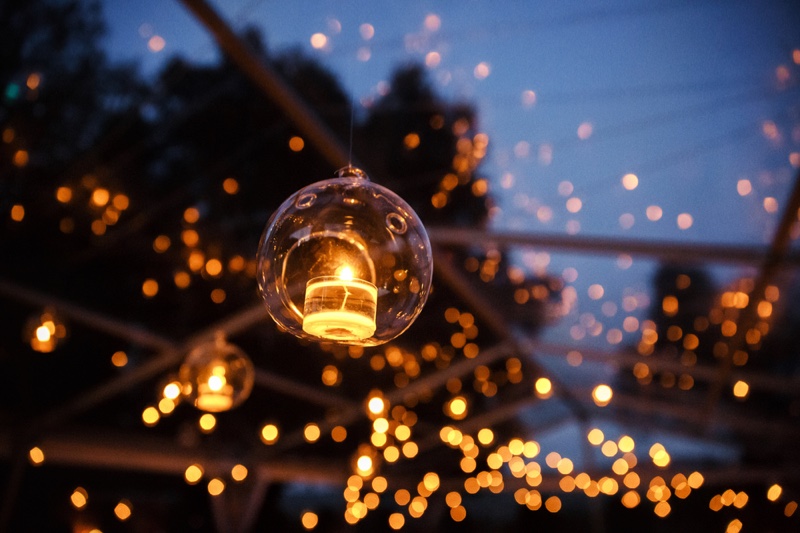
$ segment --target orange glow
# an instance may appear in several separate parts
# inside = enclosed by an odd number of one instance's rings
[[[537,396],[544,399],[549,398],[552,394],[553,390],[551,381],[547,377],[542,377],[537,379],[534,386]]]
[[[23,220],[25,215],[25,210],[23,206],[18,204],[12,206],[10,215],[12,220],[19,222]]]
[[[314,423],[310,423],[305,426],[304,431],[304,437],[306,442],[313,443],[319,439],[321,434],[320,429],[318,425]]]
[[[191,277],[186,271],[180,271],[175,273],[173,280],[176,286],[181,289],[185,289],[190,285],[191,281]]]
[[[72,189],[68,187],[63,186],[56,189],[56,197],[59,202],[63,203],[67,203],[71,201],[73,193]]]
[[[154,426],[159,420],[161,415],[159,411],[154,407],[150,406],[145,409],[142,414],[142,419],[145,425],[149,427]]]
[[[199,418],[198,423],[201,431],[205,433],[211,433],[216,427],[217,422],[216,418],[213,414],[209,413],[205,413]]]
[[[466,399],[462,396],[457,396],[449,401],[447,405],[446,414],[452,418],[456,420],[460,420],[467,416],[467,403]]]
[[[116,194],[112,200],[112,205],[117,209],[121,211],[126,210],[129,206],[130,201],[127,195],[121,194]]]
[[[212,496],[218,496],[223,493],[225,489],[225,485],[224,481],[218,478],[214,478],[209,481],[207,487],[208,493]]]
[[[314,513],[310,511],[305,511],[301,516],[301,522],[303,526],[306,530],[312,530],[317,526],[318,522],[318,516]]]
[[[184,243],[188,247],[193,247],[197,245],[199,241],[199,234],[193,229],[188,229],[181,232],[181,238]]]
[[[392,530],[397,530],[402,529],[405,523],[405,516],[401,513],[397,512],[391,514],[388,519],[388,523]]]
[[[12,161],[14,165],[18,167],[22,167],[26,166],[29,162],[29,153],[25,150],[18,150],[14,153]]]
[[[603,384],[599,384],[593,389],[592,393],[592,397],[597,406],[604,406],[609,404],[613,396],[613,391],[609,385]]]
[[[117,351],[112,355],[111,360],[112,364],[116,367],[120,368],[126,366],[128,362],[127,354],[123,351]]]
[[[662,310],[666,316],[673,316],[677,314],[679,308],[679,304],[678,299],[674,296],[669,295],[664,297],[662,301]]]
[[[406,135],[403,142],[406,149],[411,150],[417,148],[420,144],[420,136],[416,133],[413,132]]]
[[[196,272],[203,268],[205,264],[205,256],[201,251],[197,250],[193,250],[190,254],[188,260],[188,265],[191,270]]]
[[[116,505],[114,509],[114,513],[120,521],[125,521],[131,517],[132,511],[132,507],[130,502],[126,500],[122,500]]]
[[[786,504],[784,511],[784,515],[787,517],[792,517],[796,511],[798,507],[798,506],[797,502],[793,501],[791,501]]]
[[[41,448],[37,447],[32,447],[29,451],[28,455],[30,463],[36,466],[40,465],[44,462],[45,458],[44,453]]]
[[[105,206],[109,202],[110,198],[110,194],[108,190],[103,188],[98,188],[93,191],[91,198],[91,202],[95,205],[99,207]]]
[[[303,150],[305,145],[304,141],[301,137],[297,136],[292,136],[289,141],[289,148],[294,152],[299,152]]]
[[[222,271],[223,267],[221,261],[215,258],[212,258],[207,261],[205,266],[205,270],[208,275],[212,277],[216,277],[220,275]]]
[[[85,507],[88,502],[88,494],[86,490],[81,487],[77,487],[73,492],[70,497],[71,502],[74,507],[78,509]]]
[[[190,224],[196,223],[200,219],[200,214],[199,210],[195,207],[188,207],[184,212],[183,217],[186,222]]]
[[[266,444],[274,444],[278,439],[279,435],[279,431],[276,425],[271,424],[267,424],[262,427],[260,435],[262,440]]]
[[[238,193],[239,189],[239,184],[237,180],[233,177],[229,177],[224,180],[222,185],[223,189],[227,194],[232,195]]]
[[[194,464],[187,467],[184,473],[184,479],[188,484],[193,485],[199,482],[205,472],[200,464]]]
[[[549,512],[553,513],[557,513],[561,508],[561,499],[556,496],[550,496],[545,502],[545,507]]]
[[[142,292],[145,297],[150,298],[154,297],[158,293],[159,287],[157,282],[153,279],[148,279],[143,282],[142,288]]]
[[[26,86],[31,90],[36,90],[39,86],[41,82],[41,78],[40,74],[36,73],[32,73],[27,76],[26,82]]]

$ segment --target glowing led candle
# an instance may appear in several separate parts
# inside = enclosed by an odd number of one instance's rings
[[[225,375],[225,366],[221,364],[212,364],[210,373],[207,379],[199,383],[197,393],[196,406],[203,411],[214,412],[226,411],[232,407],[233,403],[233,386],[227,382]]]
[[[307,282],[304,305],[303,331],[320,338],[339,341],[362,340],[371,337],[376,329],[377,287],[369,281],[354,279],[352,271],[349,267],[343,267],[337,276],[322,276],[313,278]]]

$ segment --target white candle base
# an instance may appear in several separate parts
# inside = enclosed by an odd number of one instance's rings
[[[333,276],[312,278],[307,284],[304,309],[303,331],[316,337],[337,341],[360,341],[371,337],[376,329],[377,288],[369,282],[355,279],[343,279]]]

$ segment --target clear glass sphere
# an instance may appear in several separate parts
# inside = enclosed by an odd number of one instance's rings
[[[250,360],[244,352],[236,346],[227,342],[223,335],[218,335],[214,341],[197,347],[189,353],[179,371],[179,378],[183,388],[183,394],[190,399],[195,407],[205,412],[220,412],[229,410],[239,405],[246,400],[252,389],[254,381],[254,369]]]
[[[431,249],[427,234],[419,218],[410,206],[392,191],[374,183],[358,168],[346,167],[338,172],[338,177],[308,185],[289,197],[272,216],[265,229],[258,250],[258,286],[269,313],[280,327],[300,338],[352,345],[378,345],[397,337],[410,326],[422,309],[430,292],[433,268]]]

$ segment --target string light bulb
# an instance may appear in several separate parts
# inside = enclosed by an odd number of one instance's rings
[[[254,381],[254,369],[251,361],[242,350],[226,341],[224,334],[219,333],[212,342],[199,346],[190,352],[181,367],[179,373],[184,395],[190,399],[195,407],[205,412],[221,412],[229,410],[239,405],[246,400],[252,389]]]
[[[382,344],[398,336],[410,326],[422,310],[430,291],[433,267],[431,248],[427,234],[418,216],[406,202],[393,192],[372,182],[362,170],[349,166],[337,171],[337,177],[308,185],[290,196],[271,217],[261,238],[257,256],[258,287],[269,313],[281,329],[303,339],[351,345],[370,346]]]

